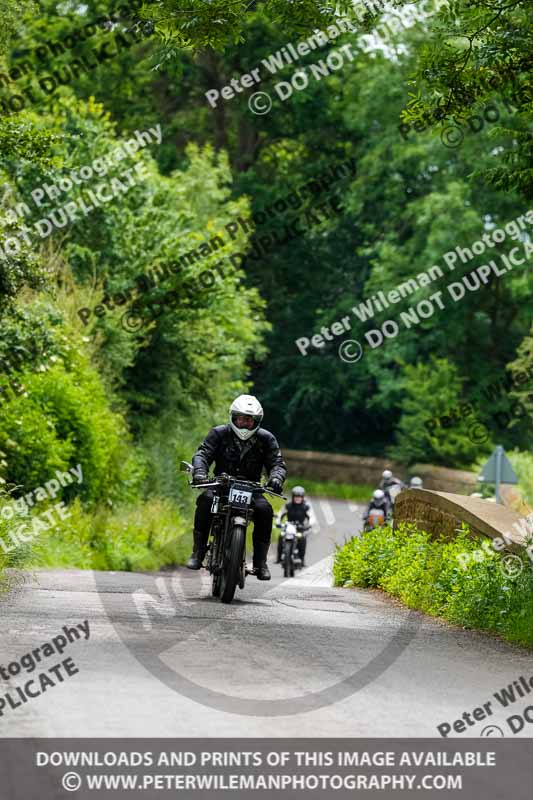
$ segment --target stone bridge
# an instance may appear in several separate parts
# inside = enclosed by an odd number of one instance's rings
[[[412,523],[435,536],[442,535],[447,538],[453,538],[463,522],[467,523],[473,536],[494,538],[501,537],[507,542],[506,549],[518,552],[528,543],[528,536],[533,530],[532,520],[520,515],[508,507],[483,499],[456,494],[424,489],[403,490],[396,498],[394,514],[394,527],[403,522]]]

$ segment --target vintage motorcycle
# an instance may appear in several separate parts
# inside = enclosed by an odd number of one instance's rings
[[[235,477],[223,473],[207,482],[198,484],[190,483],[191,488],[203,490],[213,489],[212,518],[205,560],[205,565],[212,576],[212,595],[219,598],[222,603],[232,603],[237,586],[242,590],[245,585],[246,576],[255,572],[246,566],[246,532],[252,517],[254,504],[254,495],[265,493],[286,500],[284,496],[276,493],[258,483]],[[180,470],[192,473],[193,466],[182,460]]]
[[[390,521],[390,513],[386,514],[382,509],[373,508],[368,514],[368,516],[364,524],[363,532],[367,532]]]
[[[295,523],[287,521],[275,527],[281,528],[280,536],[282,540],[281,553],[281,563],[283,570],[284,577],[293,577],[296,570],[302,568],[302,560],[300,556],[299,546],[299,540],[305,535],[305,531],[308,530],[302,523]]]

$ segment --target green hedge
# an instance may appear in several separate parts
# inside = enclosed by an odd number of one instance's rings
[[[471,561],[465,570],[461,565],[458,555],[479,549],[479,543],[470,537],[466,527],[453,541],[437,539],[411,525],[403,525],[394,531],[389,526],[379,527],[350,541],[336,552],[334,566],[335,584],[339,586],[356,586],[380,588],[388,592],[409,606],[465,627],[494,631],[511,641],[533,647],[533,571],[526,554],[521,555],[523,570],[515,577],[510,577],[502,567],[502,554],[490,551],[482,561]]]
[[[83,482],[75,491],[88,501],[103,501],[118,494],[128,499],[129,485],[137,486],[143,477],[143,465],[138,453],[134,453],[123,416],[112,410],[104,386],[95,369],[82,360],[75,370],[68,371],[63,364],[58,363],[42,372],[18,374],[25,391],[21,395],[11,394],[2,404],[0,410],[0,453],[3,457],[0,467],[1,484],[20,486],[22,492],[32,490],[54,477],[56,470],[66,471],[80,462],[83,472]]]
[[[294,477],[290,471],[284,487],[284,494],[290,497],[291,490],[295,485],[300,485],[305,488],[307,495],[314,496],[319,496],[337,499],[350,500],[367,504],[376,486],[359,484],[339,483],[332,481],[321,481],[298,477]]]

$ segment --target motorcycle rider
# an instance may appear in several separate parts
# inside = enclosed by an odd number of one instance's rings
[[[306,539],[306,534],[310,529],[314,522],[314,515],[310,506],[305,499],[305,489],[301,486],[296,486],[292,489],[291,496],[291,500],[282,507],[277,516],[276,522],[279,526],[286,515],[288,521],[297,524],[303,525],[306,532],[298,541],[299,555],[302,561],[302,567],[305,567]],[[282,541],[282,536],[278,538],[277,558],[276,563],[281,563]]]
[[[380,483],[380,489],[384,491],[387,497],[391,507],[394,505],[394,499],[399,490],[406,488],[404,483],[398,478],[394,477],[391,470],[387,469],[382,472],[382,479]],[[391,492],[394,487],[395,491],[391,493]]]
[[[260,427],[264,413],[260,402],[252,395],[239,395],[230,406],[230,422],[211,429],[193,457],[193,483],[207,482],[210,465],[215,462],[215,476],[224,473],[259,483],[263,469],[268,473],[268,488],[281,495],[287,471],[278,443],[274,435],[267,430]],[[259,495],[254,498],[253,562],[254,572],[259,580],[271,580],[271,575],[267,565],[267,557],[270,544],[273,518],[273,509],[264,496]],[[194,570],[200,569],[206,552],[211,520],[212,490],[206,490],[197,497],[194,524],[194,550],[186,566]]]
[[[410,478],[409,488],[414,489],[412,488],[422,489],[423,487],[423,482],[421,478],[417,476],[414,476]]]
[[[366,524],[370,512],[375,509],[382,511],[386,520],[391,508],[390,500],[386,494],[382,489],[376,489],[373,494],[366,511],[363,515],[363,520]]]
[[[382,479],[380,483],[380,490],[387,491],[391,487],[397,485],[401,487],[401,488],[405,488],[405,484],[398,478],[394,477],[391,470],[387,469],[382,472]]]

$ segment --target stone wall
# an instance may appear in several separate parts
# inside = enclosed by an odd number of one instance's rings
[[[404,471],[401,465],[380,458],[364,457],[309,451],[283,450],[283,454],[289,469],[289,480],[291,473],[301,477],[316,480],[362,484],[377,485],[381,479],[381,474],[385,468],[389,468],[402,477]]]
[[[289,481],[291,473],[300,477],[309,479],[347,483],[366,484],[374,487],[378,485],[384,469],[389,468],[399,477],[404,480],[413,475],[419,475],[428,489],[467,494],[477,490],[476,474],[464,471],[447,469],[426,464],[416,464],[408,472],[403,465],[386,459],[334,454],[312,451],[283,450],[283,453],[289,467]]]
[[[425,490],[406,490],[400,493],[396,499],[394,513],[394,527],[401,523],[412,523],[435,536],[442,535],[446,538],[454,538],[456,531],[463,521],[469,525],[473,536],[494,538],[501,537],[504,533],[514,542],[506,549],[520,551],[525,540],[512,525],[523,517],[508,507],[486,500],[450,493]]]

